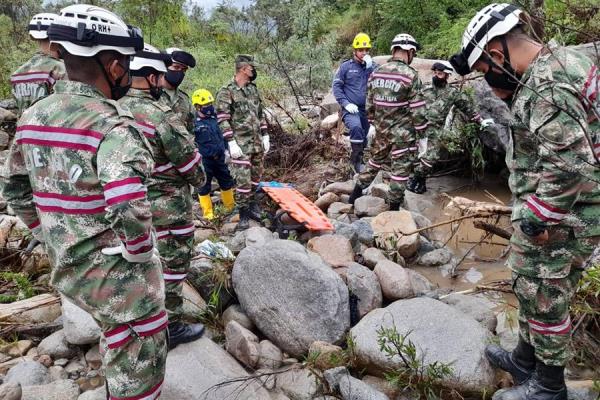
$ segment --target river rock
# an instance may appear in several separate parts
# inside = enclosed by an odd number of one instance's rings
[[[309,240],[307,246],[308,250],[312,251],[320,255],[323,260],[328,264],[334,267],[339,267],[346,266],[354,261],[354,253],[351,242],[345,237],[341,235],[336,234],[332,235],[325,235],[313,238]]]
[[[188,281],[194,289],[196,289],[203,299],[210,299],[214,291],[216,291],[218,296],[218,301],[217,303],[220,310],[224,309],[232,302],[233,297],[229,290],[219,288],[220,284],[213,281],[212,278],[214,268],[221,268],[207,258],[202,257],[197,259],[193,259],[190,264],[190,268],[188,272]]]
[[[9,144],[10,138],[9,134],[4,131],[0,129],[0,149],[3,150],[7,148]]]
[[[226,342],[225,345],[226,350],[231,354],[239,361],[248,367],[253,368],[257,365],[260,354],[260,352],[258,337],[235,321],[232,321],[227,324],[225,331]]]
[[[374,248],[367,248],[362,254],[365,263],[369,268],[373,269],[379,261],[387,260],[385,255],[380,249]]]
[[[276,388],[280,390],[292,400],[313,400],[314,396],[316,396],[318,389],[316,377],[307,369],[294,368],[276,376]]]
[[[18,119],[17,118],[16,114],[4,108],[1,108],[0,106],[0,122],[16,121]]]
[[[257,368],[262,369],[276,369],[280,367],[282,363],[283,359],[283,355],[282,351],[269,340],[262,340],[259,345],[260,352],[260,356],[258,362]]]
[[[77,399],[78,400],[106,400],[106,390],[104,386],[103,386],[93,390],[87,391],[80,395]]]
[[[484,348],[492,338],[491,333],[472,318],[458,310],[439,301],[425,297],[397,301],[385,308],[372,311],[359,322],[351,331],[354,341],[358,367],[362,367],[372,375],[381,376],[384,371],[399,365],[400,359],[396,356],[391,359],[379,349],[377,332],[381,327],[388,328],[395,326],[398,332],[403,335],[410,333],[408,337],[416,346],[418,355],[426,365],[435,362],[451,364],[453,369],[452,377],[444,379],[443,383],[461,390],[478,391],[491,388],[494,381],[494,371],[484,355]]]
[[[379,282],[384,297],[390,300],[394,300],[411,297],[413,294],[411,279],[408,270],[393,262],[388,260],[382,260],[377,263],[373,271],[379,280]]]
[[[248,385],[244,384],[244,390],[240,390],[239,384],[233,384],[216,387],[215,385],[225,382],[234,378],[241,378],[248,377],[247,373],[235,360],[232,356],[205,336],[193,342],[179,345],[168,353],[166,368],[166,374],[160,400],[194,400],[200,398],[207,400],[219,400],[231,398],[236,398],[240,400],[270,400],[268,392],[255,382],[248,382]]]
[[[48,368],[48,370],[50,375],[51,381],[54,381],[68,379],[68,375],[64,368],[59,366],[52,366]]]
[[[495,331],[497,323],[496,315],[494,309],[496,305],[485,297],[476,295],[471,296],[454,293],[442,299],[441,301],[458,309],[464,313],[471,316],[485,327],[492,332]]]
[[[341,215],[345,214],[349,214],[352,213],[353,208],[354,207],[350,204],[339,202],[333,202],[329,207],[327,211],[327,216],[332,219],[338,219]]]
[[[354,206],[355,214],[360,217],[367,216],[373,217],[378,215],[383,212],[389,210],[389,205],[385,201],[385,200],[379,197],[369,196],[362,196],[354,201]]]
[[[335,203],[336,202],[340,202],[340,199],[338,195],[332,192],[329,192],[324,194],[315,201],[315,205],[321,209],[323,211],[327,211],[331,204]]]
[[[5,383],[0,386],[0,399],[5,400],[21,400],[22,393],[22,389],[20,384],[15,382]]]
[[[246,239],[247,229],[242,231],[238,231],[227,241],[226,246],[230,249],[232,253],[237,254],[244,248],[246,247]]]
[[[73,347],[71,347],[66,338],[65,333],[63,329],[62,329],[55,332],[49,336],[42,340],[38,346],[38,351],[40,355],[45,354],[49,355],[54,359],[69,358],[75,355],[76,351]]]
[[[411,269],[407,269],[411,283],[412,295],[416,297],[430,293],[435,287],[427,278],[418,272]]]
[[[600,399],[600,393],[597,387],[595,387],[595,382],[591,380],[587,380],[583,381],[566,381],[568,392],[568,398],[571,400],[596,400]]]
[[[355,184],[353,180],[349,180],[344,182],[335,182],[328,185],[322,190],[323,194],[330,192],[336,193],[337,195],[344,194],[351,194],[354,188]]]
[[[372,387],[376,390],[383,393],[391,399],[401,400],[397,398],[400,391],[394,384],[388,381],[384,378],[374,376],[370,375],[366,375],[362,377],[362,381]]]
[[[343,350],[340,346],[335,345],[321,341],[315,341],[310,345],[309,352],[309,358],[314,360],[315,367],[323,371],[343,365],[345,360]]]
[[[275,239],[272,232],[268,229],[263,227],[251,227],[246,231],[246,235],[245,242],[246,247],[251,246],[262,246],[270,242]]]
[[[358,240],[363,244],[367,246],[372,246],[374,242],[374,233],[370,223],[364,219],[353,221],[351,225],[358,234]]]
[[[368,268],[357,263],[350,263],[346,272],[346,283],[351,293],[352,293],[358,297],[358,311],[361,318],[373,309],[382,307],[382,290],[377,275]]]
[[[330,221],[334,227],[336,235],[340,235],[346,237],[350,242],[354,252],[358,252],[360,249],[360,243],[358,239],[358,234],[355,229],[351,224],[335,220]]]
[[[233,304],[224,311],[222,315],[222,320],[223,326],[227,326],[230,321],[235,321],[242,326],[247,329],[251,331],[254,329],[254,324],[247,315],[239,304]]]
[[[296,242],[283,240],[275,240],[268,246],[258,248],[250,247],[243,250],[236,259],[232,274],[233,285],[241,304],[260,331],[280,348],[292,355],[297,356],[304,354],[314,340],[320,340],[336,343],[341,341],[350,323],[348,290],[341,278],[325,264],[319,256],[306,250],[303,246]]]
[[[397,250],[403,258],[411,257],[417,252],[419,243],[419,234],[405,235],[398,234],[397,232],[411,232],[417,229],[411,214],[407,211],[386,211],[376,216],[371,222],[371,225],[376,238],[377,247],[384,250],[392,251]]]
[[[63,323],[64,332],[67,342],[78,345],[98,343],[101,335],[101,329],[89,313],[88,313],[70,301],[66,297],[62,296],[61,301],[62,301]]]
[[[378,391],[369,385],[351,376],[347,369],[344,366],[324,371],[324,377],[331,389],[338,391],[341,395],[343,400],[389,400],[388,396]]]
[[[203,242],[203,241],[208,239],[212,236],[216,235],[216,231],[214,229],[200,228],[196,228],[195,232],[194,233],[194,244],[196,245]]]
[[[13,358],[22,356],[26,354],[32,348],[33,344],[31,340],[20,340],[7,345],[2,347],[1,352]]]
[[[324,130],[330,130],[336,127],[338,123],[339,119],[338,113],[336,113],[328,116],[324,118],[321,122],[321,129]]]
[[[378,197],[384,199],[388,199],[389,197],[390,188],[388,184],[382,183],[379,183],[371,185],[370,190],[370,195],[376,197]]]
[[[23,387],[22,400],[77,400],[79,396],[79,388],[77,384],[71,380],[59,380],[45,385],[31,386]]]
[[[419,264],[425,266],[438,266],[443,265],[449,263],[454,255],[453,255],[452,251],[444,247],[445,248],[436,249],[425,254],[420,257],[418,261]]]
[[[36,361],[25,361],[17,364],[9,370],[5,378],[5,382],[9,383],[18,383],[22,386],[42,385],[50,382],[50,376],[47,368],[38,362]]]

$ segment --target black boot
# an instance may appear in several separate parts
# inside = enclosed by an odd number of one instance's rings
[[[410,191],[411,192],[416,193],[415,190],[416,190],[417,180],[414,176],[411,176],[407,182],[406,187],[406,189]]]
[[[516,386],[519,385],[531,377],[535,369],[536,361],[533,346],[527,343],[520,337],[519,341],[515,349],[511,353],[495,345],[490,345],[486,346],[485,351],[486,356],[490,362],[494,367],[498,368],[510,373]]]
[[[237,225],[235,230],[238,231],[249,229],[249,225],[250,219],[249,211],[247,207],[243,207],[239,209],[239,221]]]
[[[200,338],[203,334],[205,329],[203,325],[199,323],[197,324],[188,324],[178,321],[169,323],[168,328],[168,346],[169,350],[174,349],[177,345],[194,341]]]
[[[350,196],[349,199],[349,204],[354,204],[355,200],[362,196],[363,193],[362,192],[363,190],[360,185],[357,184],[356,183]]]
[[[568,400],[567,389],[564,379],[564,367],[558,366],[548,366],[538,361],[535,372],[530,379],[521,385],[510,389],[497,392],[493,397],[493,400]]]
[[[427,191],[426,186],[426,181],[425,177],[412,177],[414,178],[410,178],[407,184],[407,190],[417,194],[422,194],[426,192]]]
[[[351,149],[350,162],[351,166],[355,173],[361,173],[364,168],[363,159],[363,143],[351,143]]]
[[[390,202],[389,205],[389,210],[392,211],[398,211],[400,210],[402,206],[402,202]]]
[[[254,220],[258,222],[262,222],[262,211],[259,206],[257,202],[253,201],[254,202],[251,202],[249,207],[248,210],[248,214],[249,218]]]

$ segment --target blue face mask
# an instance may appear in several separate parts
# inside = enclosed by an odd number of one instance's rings
[[[201,108],[200,111],[201,113],[207,116],[213,116],[217,114],[213,105],[209,105]]]

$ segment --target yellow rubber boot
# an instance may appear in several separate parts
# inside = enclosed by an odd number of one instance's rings
[[[233,189],[230,189],[226,190],[221,190],[221,198],[224,206],[227,212],[231,212],[234,208],[235,206],[234,193]]]
[[[200,206],[203,212],[203,216],[205,219],[210,220],[214,219],[214,216],[212,203],[211,199],[210,194],[206,195],[199,195],[198,197]]]

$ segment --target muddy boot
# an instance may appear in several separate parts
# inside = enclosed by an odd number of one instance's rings
[[[418,177],[414,179],[418,180],[417,181],[415,185],[415,188],[414,193],[418,194],[422,194],[426,192],[427,191],[426,184],[426,178],[424,177]]]
[[[350,202],[348,203],[354,205],[355,200],[362,196],[363,194],[362,192],[363,190],[360,185],[356,184],[355,185],[351,194],[348,201]]]
[[[351,143],[351,147],[350,164],[352,168],[355,173],[360,173],[364,170],[363,157],[363,143]]]
[[[249,225],[250,219],[249,212],[247,207],[243,207],[239,209],[239,221],[235,229],[237,231],[241,231],[249,229]]]
[[[414,176],[411,176],[407,182],[406,186],[406,190],[408,190],[411,192],[416,193],[415,190],[416,190],[417,180]]]
[[[204,325],[200,324],[188,324],[178,321],[169,323],[168,328],[168,346],[169,350],[174,349],[177,345],[194,341],[198,339],[203,336],[204,330]]]
[[[253,201],[254,202],[251,202],[249,207],[248,210],[248,214],[249,218],[258,222],[262,222],[262,211],[259,206],[257,202]]]
[[[511,353],[498,346],[494,345],[490,345],[486,346],[485,351],[486,356],[492,365],[497,368],[501,369],[511,374],[515,385],[520,385],[530,378],[534,371],[536,363],[533,346],[527,343],[521,337],[515,349]]]
[[[507,390],[498,391],[491,400],[568,400],[567,389],[564,379],[564,367],[556,366],[548,366],[538,361],[535,372],[529,380],[522,384]]]

